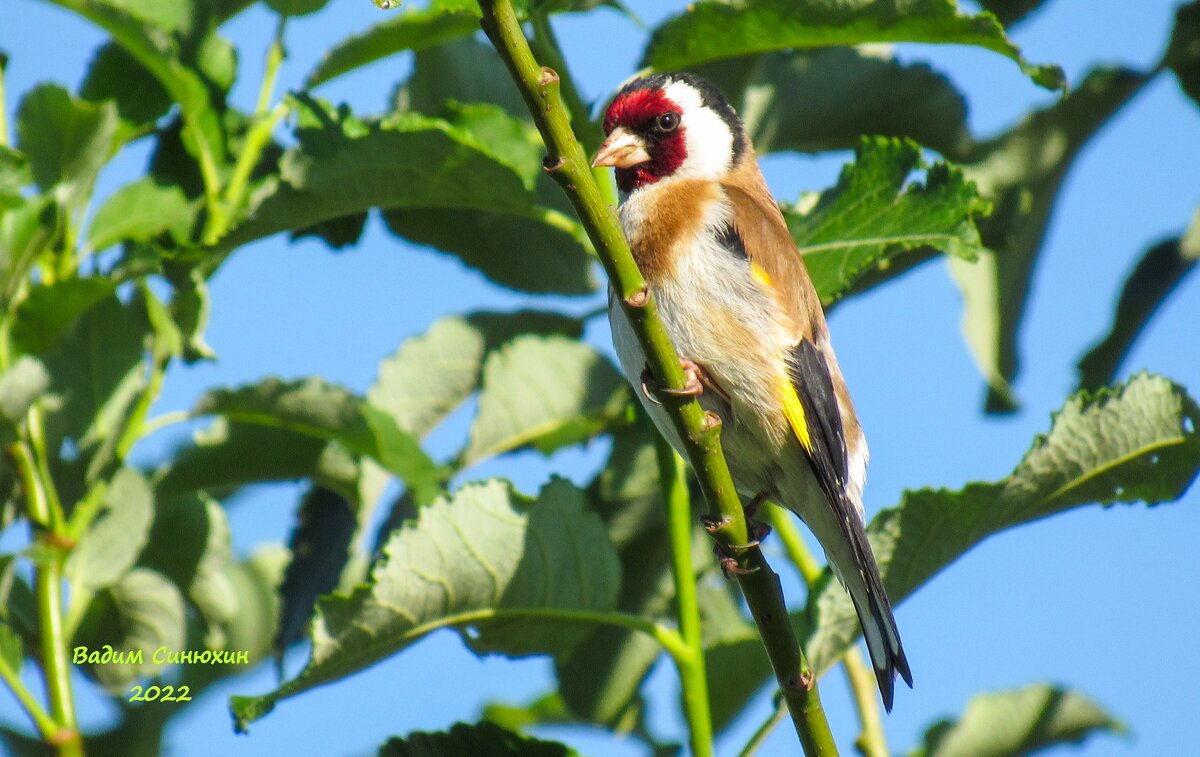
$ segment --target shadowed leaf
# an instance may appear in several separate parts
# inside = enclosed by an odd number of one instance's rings
[[[1195,102],[1200,106],[1200,2],[1194,0],[1179,7],[1176,14],[1175,25],[1164,62],[1167,66],[1173,70],[1182,89]]]
[[[966,127],[966,102],[948,78],[922,63],[904,64],[879,52],[840,47],[804,51],[781,51],[711,62],[694,70],[714,82],[729,98],[742,119],[758,153],[784,151],[817,152],[858,147],[864,135],[906,137],[952,158],[966,152],[972,142]]]
[[[967,178],[976,183],[982,196],[993,203],[995,211],[978,225],[986,249],[973,264],[950,260],[951,272],[964,297],[963,330],[969,348],[988,385],[986,404],[987,412],[1005,412],[1017,409],[1011,383],[1018,371],[1017,338],[1035,264],[1061,184],[1080,149],[1148,80],[1145,75],[1125,69],[1098,69],[1091,72],[1079,88],[1051,107],[1031,114],[1009,132],[989,142],[979,144],[964,169]]]
[[[464,486],[452,499],[442,499],[420,510],[416,521],[409,521],[391,536],[367,581],[349,595],[334,595],[320,600],[312,634],[312,655],[304,671],[275,691],[261,697],[235,697],[231,703],[238,728],[268,713],[277,701],[350,674],[404,649],[438,628],[457,628],[471,649],[517,655],[561,653],[572,648],[588,630],[585,613],[607,612],[613,609],[621,580],[616,556],[598,518],[584,509],[583,493],[559,478],[545,487],[536,501],[518,494],[507,483],[496,480]]]
[[[417,440],[398,426],[391,416],[343,388],[314,377],[303,380],[287,382],[274,378],[236,389],[214,390],[203,396],[193,411],[195,415],[220,415],[239,423],[252,423],[301,433],[327,441],[336,441],[351,452],[371,457],[404,480],[423,502],[430,499],[441,489],[442,471],[421,448]]]
[[[1094,390],[1110,382],[1138,336],[1158,309],[1184,278],[1195,269],[1200,255],[1200,213],[1198,213],[1190,233],[1183,238],[1165,241],[1149,249],[1139,261],[1125,283],[1117,303],[1112,325],[1107,335],[1090,349],[1078,364],[1080,389]]]
[[[556,742],[545,741],[519,735],[490,722],[483,722],[476,724],[455,723],[447,732],[414,732],[402,739],[394,737],[379,748],[378,757],[459,757],[466,754],[475,757],[571,757],[577,754],[574,750]]]

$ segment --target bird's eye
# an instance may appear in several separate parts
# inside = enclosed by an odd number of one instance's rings
[[[655,124],[658,130],[664,132],[670,132],[677,128],[680,122],[680,118],[678,114],[672,111],[668,111],[657,118]]]

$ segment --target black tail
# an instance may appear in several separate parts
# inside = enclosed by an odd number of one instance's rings
[[[865,597],[858,596],[858,592],[850,591],[864,634],[884,707],[890,713],[893,703],[895,677],[897,672],[907,685],[912,688],[912,677],[887,594],[883,586],[878,567],[861,525],[855,524],[853,543],[865,588]]]

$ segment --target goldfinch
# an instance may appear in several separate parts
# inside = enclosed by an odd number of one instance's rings
[[[911,674],[874,556],[865,534],[862,498],[868,457],[867,445],[831,344],[821,304],[782,215],[766,185],[744,127],[731,105],[712,84],[694,75],[669,72],[632,80],[615,95],[604,116],[605,139],[591,165],[614,167],[621,198],[619,214],[630,247],[689,378],[689,393],[698,394],[701,405],[721,418],[723,447],[739,494],[755,503],[768,499],[788,507],[807,524],[821,544],[832,569],[853,598],[884,704],[891,711],[896,672],[912,687]],[[634,386],[643,386],[642,403],[660,431],[680,452],[684,448],[662,406],[648,389],[645,356],[611,288],[608,308],[614,345],[623,370]]]

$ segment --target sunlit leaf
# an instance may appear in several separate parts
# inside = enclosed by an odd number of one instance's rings
[[[787,0],[761,0],[753,3],[737,4],[702,2],[689,5],[685,12],[668,20],[654,31],[642,64],[661,70],[687,69],[701,62],[773,50],[793,48],[803,49],[874,42],[910,42],[963,44],[981,46],[1014,60],[1035,83],[1050,89],[1061,89],[1066,81],[1058,66],[1032,65],[1025,60],[994,17],[987,13],[971,16],[960,14],[955,0],[846,0],[836,3],[798,3]]]
[[[332,79],[383,58],[405,50],[416,50],[439,45],[451,39],[472,34],[478,30],[478,18],[472,14],[449,13],[433,9],[409,9],[398,15],[390,17],[362,33],[348,38],[330,48],[318,64],[309,74],[305,82],[306,88],[314,88]]]
[[[161,186],[149,177],[145,177],[123,187],[109,197],[97,210],[88,227],[86,242],[90,249],[96,251],[103,250],[121,241],[147,241],[175,225],[188,220],[193,215],[188,201],[181,189],[176,186]]]
[[[820,297],[828,304],[855,288],[861,288],[868,277],[880,280],[889,275],[888,267],[894,257],[908,251],[937,250],[954,257],[973,259],[981,249],[975,218],[987,213],[988,206],[958,169],[942,162],[927,168],[925,183],[906,183],[914,170],[926,168],[919,147],[907,140],[866,137],[857,149],[854,163],[844,167],[837,186],[821,194],[814,204],[804,200],[785,210],[785,216]]]
[[[972,698],[959,720],[944,720],[930,727],[925,734],[922,746],[910,753],[910,757],[1020,757],[1060,744],[1079,743],[1093,735],[1105,732],[1122,732],[1125,727],[1096,703],[1078,692],[1048,685],[1033,685],[1020,689],[980,694]]]
[[[614,367],[590,347],[578,341],[556,336],[530,336],[517,338],[488,357],[484,366],[479,408],[463,458],[464,464],[473,464],[485,458],[527,446],[549,453],[560,447],[587,439],[606,429],[611,422],[622,419],[628,399],[627,386]]]
[[[1083,392],[1071,398],[1055,416],[1049,433],[1036,439],[1034,445],[1011,475],[995,483],[974,483],[958,491],[928,489],[907,492],[898,508],[881,511],[867,529],[891,599],[898,603],[973,546],[994,533],[1087,504],[1171,502],[1181,496],[1200,470],[1200,408],[1181,388],[1164,378],[1142,374],[1122,386],[1090,396]],[[849,596],[827,573],[824,584],[810,595],[806,616],[809,633],[804,647],[815,670],[828,669],[861,631]]]
[[[485,358],[518,335],[525,333],[578,337],[582,331],[582,322],[557,313],[523,310],[512,313],[494,313],[484,312],[444,318],[434,323],[428,331],[404,342],[397,352],[380,363],[378,378],[367,394],[368,400],[377,407],[390,413],[401,427],[415,436],[424,436],[448,416],[479,388]]]

